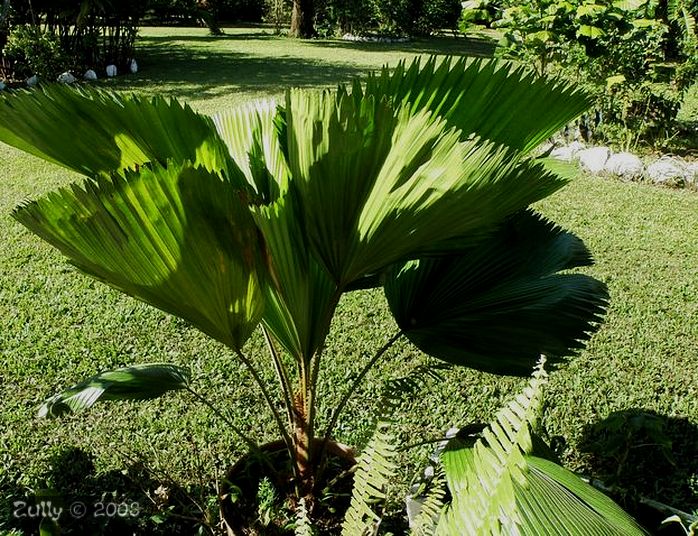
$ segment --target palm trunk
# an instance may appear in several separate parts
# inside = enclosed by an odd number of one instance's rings
[[[314,24],[314,11],[313,0],[293,0],[293,6],[290,33],[291,37],[304,38],[309,38],[314,37],[315,33]]]
[[[311,448],[313,436],[312,427],[310,421],[310,416],[307,405],[307,398],[304,393],[298,393],[294,398],[294,407],[293,411],[294,417],[293,446],[293,460],[295,464],[295,471],[298,481],[296,486],[299,498],[307,497],[311,495],[315,483]]]

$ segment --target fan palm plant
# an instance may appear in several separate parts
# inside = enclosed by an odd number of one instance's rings
[[[332,91],[289,90],[282,102],[257,102],[208,118],[177,102],[58,87],[4,97],[0,103],[0,140],[87,176],[87,180],[16,208],[12,216],[61,251],[82,271],[138,299],[184,319],[230,348],[260,388],[292,459],[296,491],[311,510],[317,468],[325,450],[318,438],[330,439],[340,414],[365,375],[401,337],[426,353],[452,363],[500,374],[527,375],[542,352],[554,366],[583,345],[602,316],[608,298],[603,284],[588,276],[557,272],[592,263],[584,244],[527,207],[562,187],[568,180],[531,154],[540,143],[589,106],[587,95],[555,81],[540,79],[504,63],[430,60],[396,67]],[[399,329],[369,360],[336,409],[326,430],[317,430],[318,383],[330,324],[341,296],[355,289],[382,287]],[[102,399],[143,399],[190,386],[186,368],[158,363],[104,373],[48,400],[41,411],[48,416],[83,409]],[[245,342],[260,325],[279,380],[280,402],[259,374],[260,358],[245,353]]]

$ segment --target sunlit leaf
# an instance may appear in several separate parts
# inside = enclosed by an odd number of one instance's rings
[[[283,347],[298,359],[310,357],[320,347],[326,333],[327,326],[323,319],[327,320],[332,315],[337,288],[327,272],[311,253],[309,243],[301,228],[299,211],[291,196],[287,194],[270,205],[259,207],[255,212],[255,220],[266,238],[266,244],[273,275],[273,284],[265,286],[266,300],[263,321]]]
[[[635,11],[648,4],[648,0],[617,0],[613,2],[613,6],[620,10],[627,11]]]
[[[618,75],[611,76],[606,79],[606,87],[610,89],[616,85],[618,85],[622,84],[626,81],[626,77],[624,75],[620,74]]]
[[[226,181],[200,168],[172,165],[168,168],[156,167],[86,182],[82,187],[65,188],[15,209],[14,217],[38,235],[59,249],[81,270],[136,298],[190,321],[204,332],[234,348],[242,347],[263,314],[263,300],[260,284],[265,268],[263,247],[243,194]]]
[[[287,166],[281,148],[275,121],[279,112],[275,101],[256,101],[215,115],[213,119],[219,133],[229,149],[234,160],[266,204],[275,201],[287,188],[289,178]]]
[[[598,15],[604,12],[608,8],[604,5],[591,3],[586,3],[579,6],[576,11],[576,17],[594,16]]]
[[[191,161],[208,169],[225,173],[230,181],[240,187],[244,185],[244,178],[231,159],[210,118],[196,113],[188,106],[159,97],[149,98],[133,96],[124,97],[108,92],[91,89],[75,89],[62,85],[53,85],[42,89],[13,92],[6,96],[0,96],[0,141],[88,176],[103,175],[148,163],[159,163],[163,165],[170,159],[180,162]]]
[[[440,249],[448,249],[451,238],[471,243],[500,219],[555,191],[565,183],[539,165],[523,159],[514,152],[477,139],[459,142],[459,131],[448,128],[442,119],[425,111],[413,113],[403,108],[397,115],[383,102],[375,102],[370,96],[360,101],[341,92],[337,93],[291,92],[287,106],[288,130],[288,160],[309,240],[317,255],[340,288],[400,260]]]
[[[591,103],[590,98],[576,86],[557,80],[549,80],[537,77],[525,69],[508,63],[462,58],[457,60],[432,58],[422,64],[418,59],[409,65],[401,61],[394,69],[385,67],[379,75],[368,78],[364,94],[408,105],[413,113],[424,109],[432,111],[446,120],[447,125],[460,129],[463,140],[473,134],[525,152],[530,151],[588,108]],[[356,84],[352,92],[362,94],[361,88]]]
[[[577,36],[590,37],[588,38],[595,39],[601,37],[605,35],[605,31],[601,28],[594,26],[590,25],[586,25],[582,24],[584,25],[580,25],[577,31]]]

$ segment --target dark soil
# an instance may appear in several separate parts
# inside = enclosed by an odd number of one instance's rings
[[[296,494],[288,452],[277,443],[266,449],[264,455],[250,454],[241,460],[229,472],[222,486],[221,510],[227,522],[236,534],[247,536],[293,536],[299,502]],[[320,481],[315,484],[313,501],[305,500],[309,519],[321,534],[331,536],[340,534],[344,514],[350,502],[353,479],[351,470],[355,462],[352,458],[339,457],[330,455],[322,468]]]

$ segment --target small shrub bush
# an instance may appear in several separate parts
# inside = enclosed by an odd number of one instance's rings
[[[459,31],[465,34],[475,25],[481,25],[489,28],[495,20],[499,18],[502,8],[500,0],[468,0],[462,3],[462,9],[459,17],[458,24]]]
[[[629,148],[643,142],[659,147],[674,135],[676,128],[676,117],[687,89],[696,79],[698,72],[698,40],[696,36],[694,15],[676,0],[671,0],[668,8],[653,0],[630,0],[618,3],[609,0],[557,2],[553,0],[526,0],[522,3],[510,2],[495,25],[503,29],[504,37],[498,50],[498,55],[532,64],[541,75],[555,71],[572,80],[579,81],[596,96],[596,109],[604,119],[596,135]]]
[[[460,0],[330,0],[321,4],[316,11],[316,30],[321,37],[327,37],[349,33],[357,35],[374,32],[387,35],[400,36],[409,35],[413,36],[428,35],[440,30],[457,30],[461,8]]]
[[[38,0],[12,0],[12,9],[8,17],[11,30],[5,52],[16,63],[15,76],[34,74],[51,78],[65,70],[101,69],[112,62],[124,70],[134,54],[134,47],[140,21],[148,4],[142,0],[102,0],[98,2],[84,2],[80,0],[62,0],[58,1]]]
[[[28,25],[19,25],[10,30],[3,52],[9,63],[16,78],[25,78],[35,74],[42,78],[53,80],[63,69],[67,59],[61,48],[58,38],[51,33],[47,32],[36,26]]]

